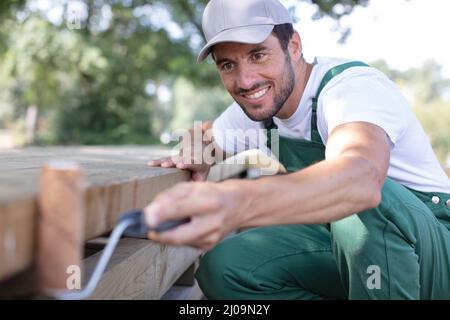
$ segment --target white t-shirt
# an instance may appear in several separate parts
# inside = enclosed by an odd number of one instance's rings
[[[433,151],[428,138],[409,105],[393,82],[388,79],[384,74],[374,68],[362,67],[353,67],[346,70],[332,79],[321,92],[318,102],[317,119],[318,130],[325,146],[329,135],[335,127],[348,122],[362,121],[371,123],[383,128],[389,137],[391,144],[391,155],[388,176],[403,185],[419,191],[430,192],[441,192],[450,193],[450,181],[440,165]],[[213,134],[219,146],[229,153],[236,153],[250,149],[258,148],[267,151],[265,144],[265,138],[260,135],[245,134],[246,131],[258,130],[262,128],[262,123],[253,121],[248,118],[237,103],[232,103],[215,121],[213,125]],[[326,72],[333,67],[351,61],[340,59],[319,57],[315,59],[313,69],[297,110],[289,119],[283,119],[273,118],[279,129],[280,135],[292,138],[311,140],[311,112],[312,101]],[[245,133],[241,136],[230,134],[231,130],[239,129]]]

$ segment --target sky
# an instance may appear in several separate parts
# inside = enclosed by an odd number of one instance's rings
[[[428,59],[433,59],[443,66],[443,75],[450,79],[450,0],[370,0],[368,7],[356,7],[352,14],[343,18],[341,22],[343,26],[350,26],[353,30],[344,45],[338,45],[339,33],[331,31],[336,23],[330,18],[325,18],[313,21],[311,17],[315,11],[315,7],[310,4],[293,0],[280,0],[285,4],[297,3],[296,11],[299,18],[295,26],[301,35],[305,56],[309,62],[314,56],[327,56],[356,59],[369,62],[381,59],[385,60],[391,68],[403,70],[413,67],[419,67]]]

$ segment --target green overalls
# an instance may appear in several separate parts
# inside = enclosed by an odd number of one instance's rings
[[[387,178],[382,189],[382,200],[379,206],[328,224],[314,225],[280,225],[250,229],[224,240],[204,256],[196,275],[199,285],[208,299],[450,299],[450,219],[449,194],[420,192],[409,189]],[[332,68],[325,76],[313,101],[311,125],[311,141],[279,137],[279,158],[289,172],[293,172],[325,159],[325,148],[317,128],[317,103],[320,92],[334,76],[353,66],[367,66],[359,62],[352,62]],[[277,130],[267,130],[273,133],[277,134]]]

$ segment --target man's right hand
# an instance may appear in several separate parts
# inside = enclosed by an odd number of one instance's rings
[[[179,155],[153,160],[148,162],[148,165],[153,167],[158,166],[166,168],[171,168],[175,167],[177,168],[191,171],[191,178],[195,181],[206,181],[212,163],[207,163],[203,157],[203,151],[209,144],[213,143],[212,136],[208,137],[207,141],[203,141],[204,132],[212,128],[212,122],[204,122],[200,128],[193,128],[189,130],[188,138],[180,140],[180,151]],[[201,130],[202,134],[198,137],[194,135],[194,129]],[[201,140],[196,142],[195,138]],[[194,152],[199,150],[202,152]]]

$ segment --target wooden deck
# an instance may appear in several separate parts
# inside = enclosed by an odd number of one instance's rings
[[[0,150],[0,292],[4,281],[34,267],[36,257],[37,221],[39,214],[37,199],[39,192],[39,178],[42,166],[52,160],[68,160],[77,162],[82,168],[87,184],[84,195],[86,214],[84,236],[86,241],[99,237],[112,230],[119,216],[123,213],[131,209],[144,207],[160,192],[182,181],[188,181],[190,177],[188,172],[176,169],[158,168],[150,168],[145,165],[148,160],[170,154],[169,150],[146,147],[118,147],[83,147],[29,148],[21,150]],[[144,298],[155,299],[160,298],[184,271],[192,265],[202,252],[188,248],[163,246],[147,240],[133,239],[123,239],[112,260],[94,297],[100,299],[130,298],[139,299]],[[215,181],[235,176],[244,170],[244,166],[232,165],[218,165],[212,169],[209,179]],[[84,259],[87,273],[93,268],[99,253]]]

